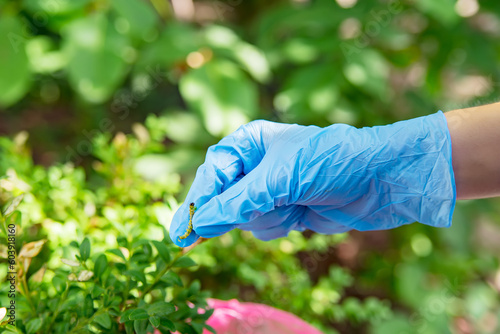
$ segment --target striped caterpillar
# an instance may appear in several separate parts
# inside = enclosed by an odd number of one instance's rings
[[[189,221],[187,229],[184,235],[180,236],[179,235],[179,239],[185,239],[189,236],[192,231],[193,228],[192,221],[193,216],[197,208],[196,208],[194,203],[192,202],[189,207]]]

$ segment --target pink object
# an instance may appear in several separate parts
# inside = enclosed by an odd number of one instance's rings
[[[290,313],[262,304],[244,302],[240,302],[235,299],[227,301],[213,299],[208,299],[208,306],[216,310],[206,323],[214,328],[218,334],[250,334],[254,333],[265,334],[322,334],[322,332],[307,323],[296,316]],[[209,330],[205,330],[202,334],[209,334]]]
[[[307,323],[296,316],[290,313],[262,304],[243,302],[233,299],[228,301],[213,299],[207,299],[208,306],[215,311],[206,323],[215,329],[217,334],[323,334],[322,332]],[[203,334],[213,334],[209,331],[204,329]],[[160,334],[159,330],[155,330],[154,334]],[[173,334],[180,334],[177,331]]]
[[[290,313],[262,304],[244,302],[240,302],[235,299],[227,301],[212,299],[208,299],[207,301],[210,308],[215,309],[212,315],[206,323],[216,330],[217,334],[324,334],[321,332],[296,316]],[[205,329],[202,334],[211,334],[211,332]],[[155,330],[154,334],[160,334],[159,330]],[[180,334],[177,331],[173,334]]]

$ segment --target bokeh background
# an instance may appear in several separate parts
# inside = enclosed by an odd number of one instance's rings
[[[116,238],[136,230],[154,239],[160,225],[166,226],[188,189],[197,166],[202,163],[207,148],[244,123],[256,119],[325,126],[338,121],[360,127],[385,124],[436,112],[498,100],[500,74],[500,3],[495,1],[460,0],[367,1],[347,0],[171,0],[0,0],[0,176],[0,203],[24,192],[21,243],[46,238],[49,244],[32,265],[30,274],[47,264],[46,280],[50,282],[52,272],[62,264],[57,260],[68,252],[70,242],[87,236],[96,244],[116,245]],[[327,333],[498,333],[500,329],[500,200],[459,201],[451,229],[436,229],[416,223],[393,230],[325,236],[305,231],[267,243],[237,230],[196,247],[191,253],[199,265],[181,272],[184,282],[196,280],[214,297],[264,303],[296,314]],[[6,275],[6,266],[0,262],[0,279]]]

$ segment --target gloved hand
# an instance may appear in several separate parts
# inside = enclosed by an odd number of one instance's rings
[[[417,221],[424,224],[439,227],[449,227],[456,199],[455,184],[451,156],[451,141],[446,120],[442,112],[384,126],[357,128],[343,124],[336,124],[326,127],[292,125],[263,121],[250,122],[208,149],[205,163],[199,167],[196,177],[184,203],[175,214],[170,229],[171,238],[178,245],[184,247],[190,245],[200,236],[209,238],[221,235],[235,228],[250,230],[259,239],[268,240],[284,236],[291,230],[310,229],[319,233],[332,234],[354,229],[362,231],[388,229]],[[192,219],[194,230],[186,239],[179,239],[187,230],[189,219],[189,205],[193,201],[198,208]]]

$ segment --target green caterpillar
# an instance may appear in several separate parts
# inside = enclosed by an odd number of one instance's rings
[[[185,239],[189,236],[192,231],[193,228],[192,221],[193,216],[197,208],[196,208],[194,203],[190,203],[189,210],[189,221],[187,229],[184,235],[180,236],[179,235],[179,239]]]

